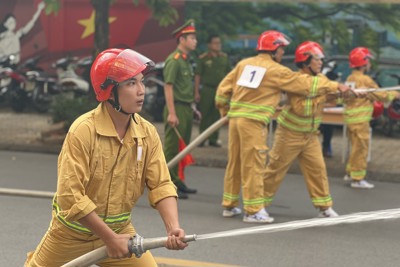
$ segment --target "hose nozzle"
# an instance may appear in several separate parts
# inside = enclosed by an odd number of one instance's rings
[[[129,240],[128,245],[128,246],[130,253],[134,254],[137,258],[141,257],[143,253],[150,249],[165,247],[165,244],[168,238],[167,237],[153,238],[148,238],[146,239],[141,236],[137,234],[134,237]],[[184,242],[186,242],[195,241],[197,236],[194,234],[192,235],[186,235],[184,238]]]

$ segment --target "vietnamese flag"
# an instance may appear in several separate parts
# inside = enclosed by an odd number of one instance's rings
[[[54,52],[75,51],[86,48],[92,48],[94,40],[95,20],[95,11],[89,0],[61,0],[61,7],[58,14],[45,15],[44,13],[40,16],[41,24],[45,34],[48,52]],[[144,3],[144,1],[139,1],[139,5],[135,5],[132,0],[117,0],[109,9],[109,34],[110,47],[121,46],[134,47],[135,44],[145,23],[151,16],[151,11]],[[37,3],[42,0],[36,0]]]
[[[190,153],[188,153],[188,154],[184,156],[185,157],[181,159],[178,165],[178,175],[181,180],[184,181],[185,177],[184,176],[184,171],[185,167],[195,163],[194,159]],[[179,152],[183,151],[186,147],[186,145],[184,141],[176,127],[173,128],[177,135],[179,139],[178,142],[178,150]]]

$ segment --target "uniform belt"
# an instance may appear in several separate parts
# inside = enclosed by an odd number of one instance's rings
[[[180,105],[190,106],[191,104],[191,102],[185,102],[177,100],[175,100],[174,103]]]

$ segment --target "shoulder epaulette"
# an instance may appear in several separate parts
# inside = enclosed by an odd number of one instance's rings
[[[205,58],[208,54],[209,53],[205,52],[199,56],[199,59],[201,59]]]
[[[180,54],[178,51],[174,56],[175,61],[176,60],[179,59],[180,55]]]

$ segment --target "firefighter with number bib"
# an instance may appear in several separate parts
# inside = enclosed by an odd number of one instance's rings
[[[240,61],[236,66],[221,82],[217,90],[216,99],[216,104],[222,116],[228,115],[229,121],[228,162],[224,179],[223,203],[223,217],[231,217],[241,214],[242,210],[238,207],[240,189],[242,188],[243,205],[245,213],[242,221],[252,223],[271,223],[273,219],[264,208],[265,203],[264,192],[264,176],[267,158],[267,152],[268,148],[266,144],[268,130],[267,126],[280,100],[281,91],[314,96],[318,94],[334,93],[349,90],[348,87],[327,79],[319,79],[306,74],[296,73],[279,63],[284,53],[284,47],[289,45],[290,41],[288,37],[278,31],[266,31],[259,36],[257,47],[258,55]]]
[[[322,47],[316,42],[308,41],[299,45],[295,52],[295,62],[300,70],[299,73],[307,74],[311,77],[316,78],[311,97],[288,93],[288,103],[284,106],[277,119],[278,125],[274,138],[274,143],[272,149],[269,154],[269,160],[266,171],[264,183],[266,206],[271,205],[274,197],[284,177],[293,161],[297,158],[306,182],[308,191],[314,206],[319,209],[319,213],[318,217],[335,217],[339,215],[332,209],[332,199],[330,194],[327,173],[319,138],[319,126],[322,120],[324,104],[329,101],[335,101],[336,95],[319,95],[316,85],[325,79],[321,72],[324,56]]]
[[[374,185],[365,180],[367,172],[367,160],[369,148],[370,130],[370,122],[374,109],[374,101],[391,101],[395,98],[400,98],[399,92],[387,91],[385,92],[370,92],[365,98],[349,98],[344,100],[345,111],[344,112],[345,122],[347,126],[351,147],[349,158],[346,167],[346,174],[343,180],[350,182],[351,188],[370,189],[374,188]],[[372,51],[365,47],[357,47],[352,50],[349,55],[349,60],[350,66],[353,70],[351,74],[346,80],[346,84],[352,88],[378,88],[379,86],[375,83],[371,77],[365,74],[371,67],[370,59],[374,59]]]

